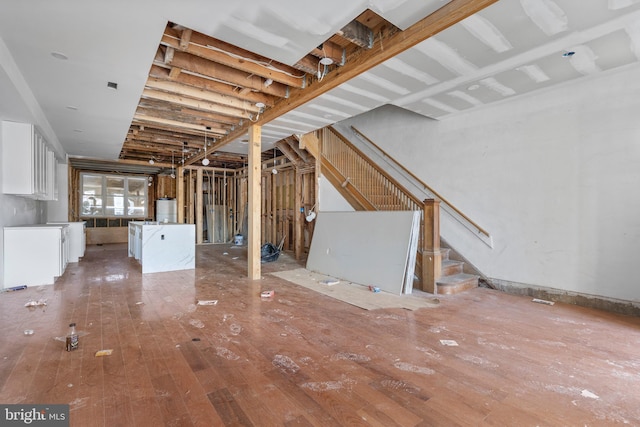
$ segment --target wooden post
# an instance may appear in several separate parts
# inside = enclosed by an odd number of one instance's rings
[[[184,169],[181,165],[177,168],[176,183],[177,209],[177,223],[184,223],[184,217],[185,219],[184,210],[185,199],[184,188]]]
[[[297,260],[301,259],[304,248],[304,215],[301,211],[302,207],[303,207],[302,202],[303,197],[302,192],[302,184],[303,176],[295,170],[294,174],[295,178],[295,196],[294,205],[292,210],[294,222],[294,253]]]
[[[196,176],[196,201],[195,205],[196,213],[195,211],[196,231],[196,244],[203,244],[203,182],[203,172],[202,168],[198,168]]]
[[[441,265],[442,257],[440,249],[440,227],[439,223],[440,215],[440,202],[433,199],[428,199],[423,202],[423,215],[424,231],[422,253],[422,290],[430,293],[437,294],[436,280],[441,277]]]
[[[261,221],[261,127],[254,125],[249,128],[248,176],[248,277],[253,280],[260,279],[261,275],[261,229],[260,225]]]

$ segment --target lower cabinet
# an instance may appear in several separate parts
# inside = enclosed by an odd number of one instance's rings
[[[4,287],[6,288],[23,285],[33,286],[54,284],[56,278],[64,274],[69,258],[69,226],[65,224],[34,224],[36,225],[14,226],[4,227]]]

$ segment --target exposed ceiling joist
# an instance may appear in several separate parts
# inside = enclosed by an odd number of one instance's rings
[[[300,106],[347,81],[397,55],[496,2],[498,0],[454,0],[405,30],[391,33],[383,42],[376,43],[372,49],[357,51],[347,59],[345,66],[335,69],[323,79],[315,81],[304,89],[294,89],[288,98],[282,100],[273,107],[265,111],[259,119],[250,125],[263,125]],[[218,149],[240,137],[246,133],[249,125],[245,124],[231,132],[215,144],[213,150]],[[200,156],[196,156],[190,161],[198,161]]]

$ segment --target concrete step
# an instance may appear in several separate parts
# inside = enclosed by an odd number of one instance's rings
[[[436,281],[437,291],[438,294],[454,294],[462,292],[466,290],[474,288],[478,286],[478,282],[479,276],[464,273],[454,274],[455,275],[443,276]]]

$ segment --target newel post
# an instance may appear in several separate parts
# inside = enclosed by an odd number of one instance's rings
[[[442,257],[440,249],[440,202],[433,199],[428,199],[423,201],[423,220],[424,228],[422,250],[422,291],[437,294],[436,280],[441,277],[441,261]]]

